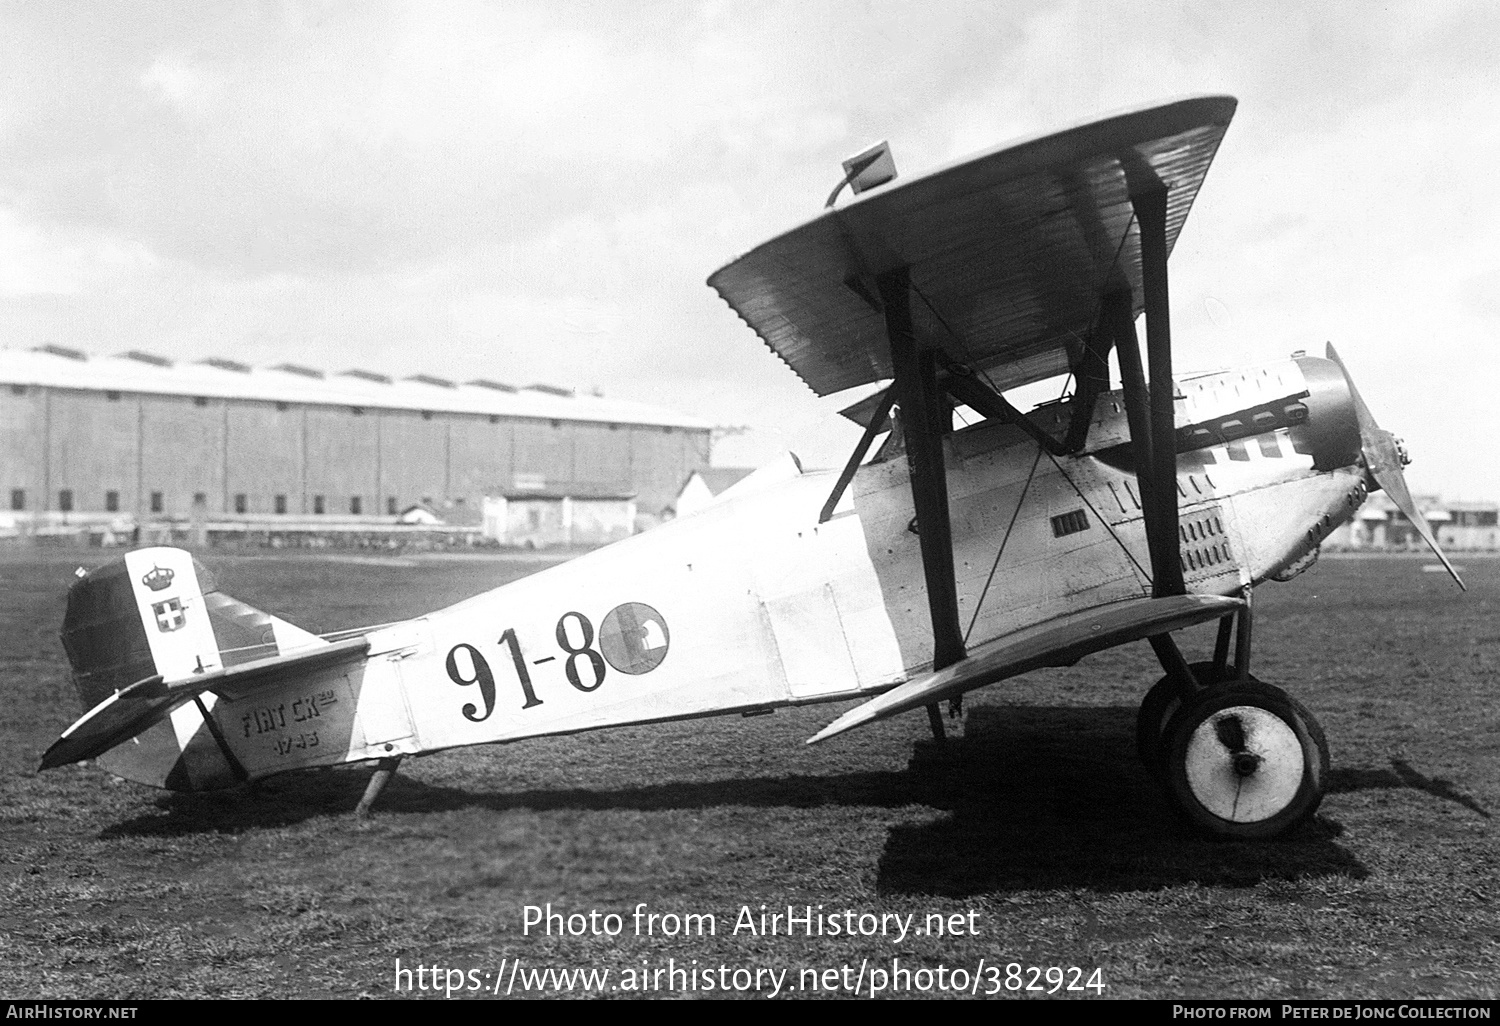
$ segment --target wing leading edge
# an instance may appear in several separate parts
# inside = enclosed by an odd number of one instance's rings
[[[1046,666],[1069,665],[1085,655],[1134,640],[1183,628],[1219,618],[1244,604],[1239,599],[1209,595],[1182,595],[1163,598],[1139,598],[1069,615],[1018,632],[976,649],[974,653],[945,669],[915,678],[842,715],[806,742],[815,743],[861,726],[950,698],[979,687]]]
[[[1206,96],[1135,110],[1068,130],[1009,144],[913,179],[879,187],[752,250],[710,276],[709,284],[818,395],[825,395],[893,376],[883,318],[873,297],[872,277],[900,266],[910,268],[917,334],[942,346],[952,360],[986,372],[1000,390],[1066,372],[1075,363],[1098,315],[1102,294],[1130,287],[1136,314],[1142,309],[1141,253],[1130,193],[1160,181],[1167,186],[1166,243],[1170,252],[1237,105],[1231,96]]]

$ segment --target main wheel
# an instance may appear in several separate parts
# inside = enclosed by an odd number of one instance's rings
[[[1247,682],[1226,684],[1196,698],[1179,711],[1168,728],[1167,781],[1173,798],[1191,822],[1213,834],[1232,839],[1262,839],[1280,835],[1310,818],[1322,800],[1329,771],[1328,749],[1322,729],[1308,710],[1280,689],[1252,679]]]
[[[1167,755],[1166,732],[1172,719],[1181,707],[1183,698],[1183,687],[1170,675],[1165,675],[1148,690],[1139,708],[1136,727],[1137,752],[1141,761],[1158,780],[1165,780]],[[1210,687],[1235,678],[1237,672],[1233,666],[1226,667],[1222,675],[1215,675],[1213,661],[1191,663],[1190,668],[1196,681],[1203,687]]]

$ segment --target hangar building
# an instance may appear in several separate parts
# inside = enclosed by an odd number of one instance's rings
[[[140,351],[100,358],[54,345],[31,350],[0,350],[0,508],[19,514],[118,512],[144,521],[186,517],[197,511],[216,516],[342,516],[387,520],[415,504],[480,511],[484,496],[526,487],[633,493],[642,514],[654,514],[672,503],[684,477],[710,463],[711,425],[658,408],[539,385],[519,387],[482,379],[460,383],[424,374],[398,380],[360,369],[331,374],[290,363],[264,369],[221,358],[182,364]]]

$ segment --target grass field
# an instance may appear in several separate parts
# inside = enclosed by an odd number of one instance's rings
[[[292,773],[251,789],[184,797],[118,781],[89,764],[36,774],[40,754],[81,711],[56,636],[71,568],[107,558],[95,551],[0,554],[0,997],[392,996],[397,966],[469,970],[486,991],[542,968],[611,970],[611,986],[666,968],[712,969],[716,987],[737,969],[788,970],[781,993],[809,997],[807,970],[848,969],[868,989],[873,969],[924,969],[937,997],[936,969],[962,969],[980,993],[1034,980],[1027,967],[1080,967],[1062,983],[1084,983],[1097,967],[1105,997],[1500,997],[1500,853],[1493,816],[1500,807],[1500,561],[1466,558],[1467,596],[1415,559],[1327,559],[1295,582],[1257,590],[1256,675],[1288,688],[1321,719],[1332,749],[1332,788],[1315,821],[1286,840],[1252,844],[1200,840],[1178,822],[1133,754],[1135,705],[1159,673],[1144,643],[970,694],[961,734],[939,751],[919,713],[810,748],[801,743],[843,706],[616,730],[410,759],[366,823],[350,816],[369,769]],[[536,569],[536,562],[226,557],[201,556],[230,593],[317,631],[390,620],[436,608]],[[732,931],[741,907],[837,913],[956,916],[945,936],[769,936]],[[620,913],[619,936],[524,934],[523,906],[550,904],[556,913]],[[637,936],[631,913],[640,902],[656,913],[715,915],[715,936]],[[1211,648],[1211,633],[1187,636],[1190,657]]]

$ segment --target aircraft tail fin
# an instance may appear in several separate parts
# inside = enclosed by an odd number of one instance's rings
[[[181,787],[173,778],[191,770],[196,778],[232,775],[234,769],[213,746],[194,742],[216,697],[199,689],[171,687],[204,675],[219,676],[237,666],[328,647],[325,640],[220,592],[210,572],[184,550],[159,547],[132,551],[122,558],[83,574],[71,585],[61,636],[85,710],[93,710],[121,692],[130,691],[131,721],[138,717],[140,732],[131,744],[123,744],[99,755],[102,766],[119,775],[156,786]],[[121,722],[112,727],[111,735],[129,739],[132,723]]]
[[[82,575],[71,585],[61,638],[73,670],[74,681],[87,708],[140,679],[158,674],[170,682],[213,670],[325,645],[323,639],[219,591],[211,573],[188,552],[173,548],[146,548]]]

